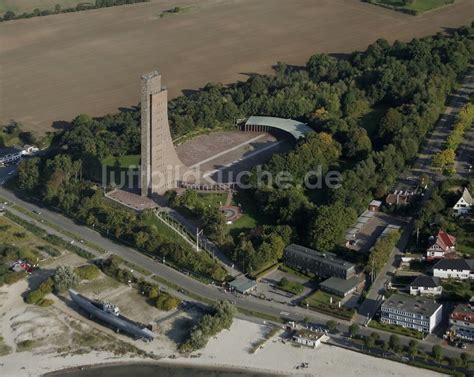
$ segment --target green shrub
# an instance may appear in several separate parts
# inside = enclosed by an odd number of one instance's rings
[[[99,275],[100,271],[98,267],[94,265],[85,265],[79,267],[75,269],[75,273],[78,275],[81,280],[92,280],[96,279]]]
[[[38,306],[43,307],[47,307],[55,303],[54,302],[52,299],[42,298],[37,304]]]
[[[44,299],[45,294],[39,290],[34,290],[30,292],[29,292],[26,297],[25,300],[28,304],[35,304],[39,303],[42,299]]]
[[[9,285],[13,284],[26,277],[27,274],[26,271],[22,271],[18,272],[11,272],[7,273],[4,277],[4,283]]]
[[[55,274],[53,278],[54,282],[54,287],[55,291],[60,293],[66,291],[71,288],[75,287],[80,281],[79,277],[76,274],[71,266],[59,266],[56,270]]]
[[[166,293],[162,293],[157,297],[156,302],[156,307],[161,310],[168,311],[174,309],[179,305],[180,301],[179,299],[172,296]]]

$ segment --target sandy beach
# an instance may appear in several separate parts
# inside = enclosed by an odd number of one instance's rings
[[[54,371],[86,365],[117,363],[152,363],[160,365],[191,366],[221,368],[233,368],[250,371],[286,375],[337,377],[344,373],[345,377],[356,377],[360,376],[369,377],[389,376],[398,377],[414,375],[418,377],[432,376],[436,373],[402,364],[371,357],[340,348],[323,344],[316,349],[295,346],[287,342],[285,344],[276,337],[268,341],[265,346],[254,354],[249,353],[252,344],[262,338],[265,331],[265,326],[242,320],[236,319],[230,330],[225,330],[216,337],[210,340],[205,349],[194,353],[193,357],[178,357],[174,359],[169,358],[169,354],[176,354],[174,349],[170,347],[162,348],[155,354],[163,357],[159,362],[153,360],[136,356],[117,356],[110,352],[95,352],[61,356],[57,353],[41,352],[16,352],[0,358],[0,375],[10,377],[37,376]],[[303,362],[308,363],[308,368],[296,370],[296,367]]]
[[[265,339],[271,328],[262,322],[253,322],[235,318],[230,330],[225,330],[209,340],[206,348],[185,356],[177,352],[177,345],[184,340],[190,328],[199,316],[195,308],[181,309],[171,312],[162,312],[151,306],[132,288],[115,282],[103,275],[91,283],[82,283],[76,288],[90,296],[96,297],[95,289],[100,291],[100,298],[118,303],[127,316],[149,323],[152,319],[158,322],[155,341],[149,342],[132,339],[100,324],[83,315],[62,296],[48,295],[55,303],[48,307],[29,305],[23,301],[22,294],[28,291],[38,278],[33,276],[28,281],[24,280],[9,286],[0,286],[0,376],[16,377],[38,376],[55,371],[83,366],[123,363],[138,363],[219,369],[233,368],[250,372],[262,372],[267,374],[339,377],[342,373],[347,377],[409,376],[414,374],[418,377],[433,376],[433,372],[357,353],[334,346],[323,344],[314,349],[296,345],[279,337],[281,331],[265,342],[263,347],[252,353],[261,340]],[[84,262],[80,257],[67,254],[48,263],[46,269],[64,263],[79,265]],[[307,368],[297,368],[303,363],[307,363]]]

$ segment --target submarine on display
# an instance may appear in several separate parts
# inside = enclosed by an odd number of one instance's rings
[[[118,332],[123,332],[135,338],[147,341],[151,341],[155,338],[155,334],[148,328],[144,325],[129,319],[120,314],[119,308],[115,305],[105,302],[96,301],[89,299],[75,291],[69,288],[69,293],[72,300],[75,303],[82,309],[88,313],[90,318],[104,322]]]

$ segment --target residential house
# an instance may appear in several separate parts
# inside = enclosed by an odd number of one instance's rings
[[[229,289],[232,291],[236,291],[242,294],[246,294],[250,292],[251,291],[256,289],[257,284],[255,280],[251,280],[246,277],[242,275],[229,283]]]
[[[426,256],[427,260],[441,259],[446,257],[450,255],[454,255],[455,252],[456,238],[443,230],[439,230],[437,235],[429,238],[430,245],[426,251]]]
[[[474,260],[470,259],[440,259],[433,267],[433,276],[438,277],[442,279],[447,279],[451,278],[454,279],[463,280],[474,279]]]
[[[425,275],[419,275],[409,286],[411,296],[412,295],[421,295],[440,296],[442,292],[442,288],[441,283],[439,278]]]
[[[285,250],[284,262],[288,266],[312,273],[322,278],[328,278],[334,276],[343,279],[348,279],[355,275],[355,267],[353,264],[338,258],[335,254],[328,252],[320,252],[295,244],[290,244]]]
[[[406,190],[398,190],[388,194],[385,199],[386,204],[390,206],[394,205],[397,206],[405,206],[411,203],[412,201],[415,197],[415,192]]]
[[[448,333],[449,331],[450,336],[459,339],[470,341],[474,341],[474,305],[471,303],[467,304],[458,304],[450,315],[449,320],[450,327]]]
[[[442,321],[442,305],[427,297],[416,297],[404,294],[394,294],[381,304],[381,323],[393,324],[416,330],[420,332],[431,333],[434,328]]]
[[[379,212],[382,204],[382,202],[377,200],[372,200],[369,205],[368,210],[372,212]]]
[[[468,189],[464,188],[462,195],[453,207],[454,213],[457,216],[465,215],[471,211],[474,204],[474,201]]]

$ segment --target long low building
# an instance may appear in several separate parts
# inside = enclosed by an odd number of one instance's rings
[[[393,294],[381,305],[381,323],[393,324],[416,330],[420,332],[431,333],[434,328],[442,321],[442,305],[432,299],[424,297],[405,295],[407,294]]]
[[[354,276],[348,279],[342,279],[334,276],[329,278],[320,284],[320,289],[326,292],[334,294],[341,297],[344,297],[348,295],[357,290],[357,288],[360,282],[358,277]]]
[[[335,254],[327,252],[323,253],[309,248],[294,244],[290,244],[285,250],[284,261],[288,266],[296,268],[300,270],[312,273],[322,278],[337,277],[343,279],[348,279],[355,275],[355,267],[353,264],[338,258]]]

